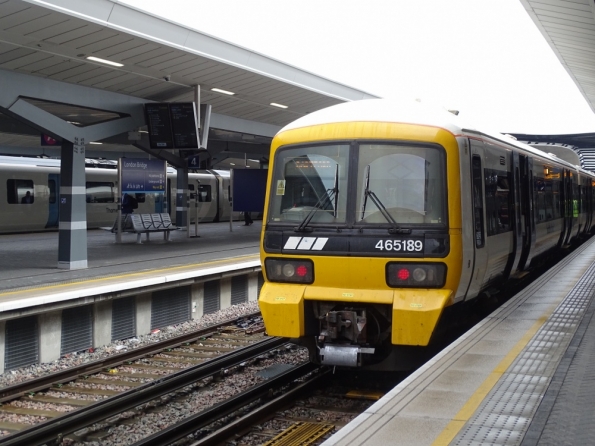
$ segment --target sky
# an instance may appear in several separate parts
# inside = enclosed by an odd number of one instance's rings
[[[519,0],[215,0],[117,0],[124,3],[332,80],[382,97],[408,100],[415,99],[460,111],[460,116],[477,126],[505,133],[556,134],[595,132],[595,115],[527,13]]]

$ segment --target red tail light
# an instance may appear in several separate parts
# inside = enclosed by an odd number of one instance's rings
[[[313,283],[314,279],[314,272],[313,261],[306,259],[281,259],[267,258],[265,261],[265,269],[268,280],[275,282],[303,283],[308,284]]]
[[[396,288],[402,287],[413,288],[438,288],[443,287],[446,279],[446,265],[442,263],[388,263],[386,269],[386,279],[388,286]]]

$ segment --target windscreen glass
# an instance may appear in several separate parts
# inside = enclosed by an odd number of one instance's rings
[[[390,220],[386,213],[398,224],[446,224],[446,183],[444,151],[436,147],[411,147],[399,145],[379,144],[361,144],[359,151],[357,186],[356,224],[389,224]]]
[[[269,222],[290,222],[299,224],[306,221],[310,224],[325,224],[344,223],[346,218],[347,188],[347,183],[349,164],[349,145],[345,144],[280,149],[276,155],[268,218]]]

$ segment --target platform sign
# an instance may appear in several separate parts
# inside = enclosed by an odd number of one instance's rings
[[[171,103],[169,104],[173,135],[174,147],[181,149],[199,149],[196,122],[194,103]]]
[[[172,126],[170,118],[169,103],[147,103],[145,106],[145,111],[149,134],[150,147],[153,149],[169,149],[174,148]]]
[[[154,194],[165,193],[167,185],[166,162],[161,160],[135,159],[122,158],[122,194],[127,193],[145,193]]]

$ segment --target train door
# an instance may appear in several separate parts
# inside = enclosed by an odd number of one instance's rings
[[[469,140],[470,144],[471,166],[471,199],[473,222],[473,245],[472,274],[467,294],[469,296],[475,296],[479,293],[486,274],[488,259],[486,247],[485,203],[484,164],[485,155],[483,142],[473,140]]]
[[[564,216],[565,228],[563,238],[563,246],[569,242],[571,236],[575,218],[575,202],[574,185],[575,177],[570,170],[564,169],[564,185],[565,193],[564,202],[565,204],[564,209],[565,211]]]
[[[49,198],[48,196],[49,207],[48,220],[45,227],[48,228],[54,228],[59,226],[59,204],[60,174],[49,174],[48,178]]]
[[[518,266],[518,269],[524,269],[531,259],[529,255],[536,242],[536,226],[534,208],[534,200],[533,159],[523,155],[519,155],[520,167],[520,185],[521,207],[521,215],[523,232],[522,243],[522,251]]]
[[[511,192],[509,196],[509,204],[511,223],[511,228],[513,232],[513,245],[504,272],[504,277],[508,278],[511,272],[516,271],[521,255],[522,250],[523,232],[523,226],[521,217],[522,201],[520,190],[520,155],[516,152],[512,152],[511,156],[512,162],[510,177],[511,181]]]

